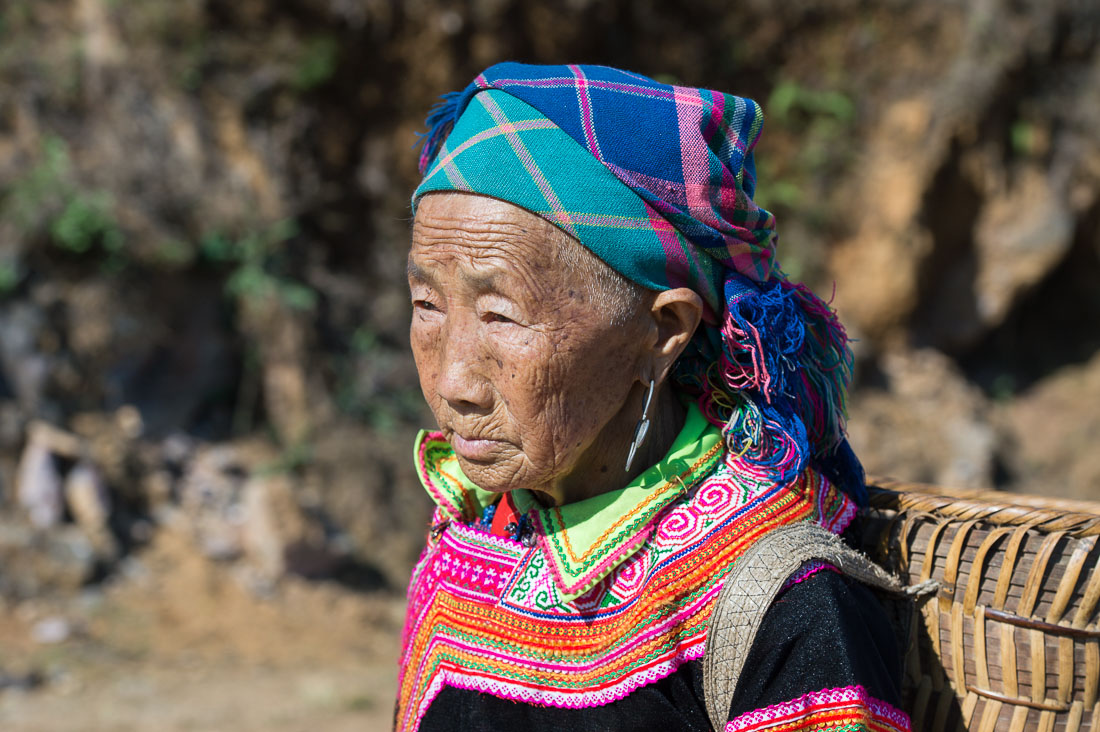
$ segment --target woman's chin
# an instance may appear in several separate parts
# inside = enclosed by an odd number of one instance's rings
[[[466,477],[480,489],[493,493],[504,493],[522,486],[515,480],[514,471],[507,469],[507,460],[483,460],[471,459],[456,450],[459,466]]]

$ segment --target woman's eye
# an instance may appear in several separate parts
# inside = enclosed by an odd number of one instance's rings
[[[510,323],[514,323],[515,321],[508,317],[497,313],[486,313],[486,320],[489,322]]]
[[[438,309],[435,304],[429,301],[425,300],[414,300],[413,303],[414,308],[420,309],[428,311],[437,311]]]

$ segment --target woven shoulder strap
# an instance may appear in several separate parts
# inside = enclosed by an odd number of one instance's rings
[[[705,703],[714,729],[721,730],[727,721],[734,693],[747,656],[766,612],[788,579],[806,562],[816,560],[829,562],[843,573],[870,586],[894,592],[905,591],[898,580],[865,556],[844,544],[838,536],[815,524],[802,522],[773,530],[755,542],[735,563],[718,597],[709,623],[703,667]]]

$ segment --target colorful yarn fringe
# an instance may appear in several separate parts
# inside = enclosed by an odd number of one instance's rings
[[[732,271],[725,280],[726,309],[719,352],[714,357],[701,350],[679,365],[676,377],[683,388],[698,395],[700,406],[713,424],[721,425],[730,451],[741,455],[776,482],[784,482],[801,473],[811,459],[861,505],[867,505],[862,469],[844,438],[847,386],[851,379],[854,361],[845,330],[832,310],[803,285],[778,277],[760,285]],[[744,409],[733,408],[739,401]]]

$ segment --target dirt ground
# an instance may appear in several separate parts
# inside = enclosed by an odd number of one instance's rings
[[[154,544],[131,564],[124,576],[78,598],[18,604],[0,610],[0,670],[11,679],[37,672],[44,679],[38,688],[0,690],[0,729],[12,732],[120,732],[132,730],[271,730],[389,730],[396,682],[396,665],[404,600],[392,594],[365,594],[331,584],[288,579],[265,595],[247,587],[247,582],[230,568],[199,557],[178,534],[163,531]],[[70,629],[69,639],[54,643],[35,641],[35,632],[60,617]]]

